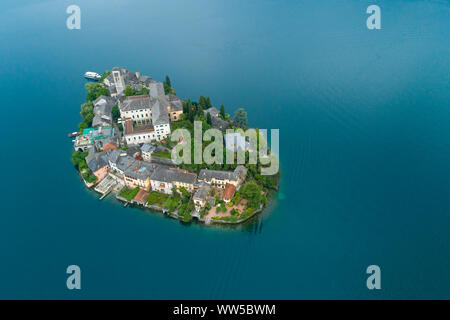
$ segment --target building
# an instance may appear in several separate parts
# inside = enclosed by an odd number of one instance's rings
[[[227,203],[230,202],[234,195],[236,190],[236,186],[232,184],[227,184],[224,191],[222,196],[222,200]]]
[[[154,127],[157,141],[160,141],[166,138],[171,133],[170,126],[170,120],[168,112],[170,105],[166,98],[163,86],[160,82],[150,83],[150,104],[152,112],[152,123]]]
[[[168,170],[170,170],[171,180],[173,187],[177,189],[184,188],[189,192],[192,192],[197,181],[197,175],[194,173],[189,172],[189,171],[176,168],[172,168]]]
[[[156,136],[154,126],[151,124],[134,125],[132,119],[125,120],[124,132],[124,136],[126,141],[128,145],[133,145],[145,143],[149,143],[156,140]]]
[[[127,72],[125,71],[127,70],[122,68],[116,67],[115,66],[112,70],[112,76],[113,84],[115,91],[115,95],[120,95],[124,92],[125,88],[125,81],[123,77],[123,73]]]
[[[213,187],[221,189],[225,189],[226,184],[232,184],[237,186],[239,180],[237,176],[234,172],[230,171],[220,171],[216,170],[202,169],[199,174],[198,179],[201,182],[205,182]]]
[[[219,111],[214,107],[210,107],[212,108],[209,108],[203,111],[205,116],[205,118],[208,113],[212,116],[210,117],[219,117]]]
[[[112,108],[116,102],[113,98],[102,95],[93,102],[94,108],[93,110],[94,116],[92,123],[92,127],[104,127],[112,125]]]
[[[197,212],[206,205],[211,188],[209,185],[205,184],[201,184],[200,186],[193,195],[192,199],[195,205],[196,210]]]
[[[131,156],[130,156],[125,152],[121,150],[117,150],[107,151],[108,158],[108,162],[110,167],[113,171],[123,175],[126,170],[137,160]]]
[[[99,126],[101,127],[93,128],[87,128],[83,130],[82,135],[87,138],[92,142],[110,138],[114,136],[114,131],[113,127],[109,126],[104,126],[106,127]]]
[[[151,144],[145,143],[147,144],[142,145],[141,149],[142,155],[143,160],[146,161],[150,161],[151,159],[151,155],[155,150],[156,148],[157,147]]]
[[[91,170],[93,174],[97,177],[97,181],[99,182],[107,175],[110,168],[107,155],[106,152],[95,153],[95,150],[92,148],[89,149],[89,154],[87,155],[85,159],[88,166]]]
[[[172,190],[173,186],[172,181],[172,176],[170,170],[166,168],[161,167],[157,167],[159,168],[155,170],[150,177],[152,190],[162,193],[168,194],[172,194]]]
[[[138,187],[146,191],[150,191],[151,187],[150,177],[153,172],[157,169],[156,165],[145,163],[142,161],[136,161],[124,171],[124,180],[126,186],[132,189]]]
[[[77,151],[84,152],[88,150],[88,148],[92,146],[92,143],[88,136],[78,135],[74,141],[74,147],[75,151]]]
[[[203,111],[205,116],[209,113],[211,116],[212,127],[221,131],[225,131],[229,124],[228,122],[224,120],[219,117],[219,112],[216,108],[212,107]]]
[[[166,95],[166,99],[167,99],[169,103],[168,110],[170,121],[177,121],[181,119],[181,115],[183,114],[183,105],[181,99],[176,96],[172,94],[168,94],[170,95]]]
[[[202,169],[199,174],[198,179],[201,182],[205,182],[213,187],[221,189],[225,189],[227,184],[231,184],[237,187],[244,182],[247,174],[247,169],[243,166],[239,165],[234,171],[220,171],[216,170]]]
[[[119,100],[119,105],[120,115],[122,120],[129,119],[133,120],[136,124],[144,124],[151,123],[152,113],[150,106],[150,95],[141,95],[139,96],[135,96],[127,97],[123,102]]]
[[[117,143],[113,142],[109,142],[104,145],[103,144],[102,150],[104,151],[113,150],[117,149]]]
[[[110,126],[103,127],[102,126],[95,128],[90,128],[84,129],[81,135],[77,136],[74,142],[74,149],[77,151],[86,152],[90,147],[95,146],[101,148],[103,147],[103,143],[108,143],[112,141],[114,136],[114,129]]]
[[[244,166],[242,165],[238,165],[234,171],[238,179],[238,185],[242,184],[245,180],[247,176],[248,169]]]

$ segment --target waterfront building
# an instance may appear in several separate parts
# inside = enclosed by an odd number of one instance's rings
[[[99,182],[107,175],[110,168],[107,155],[106,152],[102,152],[98,153],[95,152],[94,148],[90,148],[89,153],[85,158],[87,166],[91,169],[92,173],[96,176],[98,180],[97,181]]]
[[[209,194],[211,190],[211,187],[207,184],[202,183],[200,186],[195,192],[193,195],[192,199],[194,203],[197,212],[206,205]]]
[[[200,170],[198,178],[199,182],[205,182],[213,187],[221,189],[225,189],[227,184],[231,184],[237,187],[244,181],[247,173],[247,169],[243,166],[239,165],[234,171],[224,171],[204,169]]]

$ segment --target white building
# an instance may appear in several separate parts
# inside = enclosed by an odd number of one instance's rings
[[[170,104],[166,97],[164,93],[164,89],[162,83],[159,82],[150,84],[150,105],[152,112],[152,122],[154,127],[157,141],[160,141],[166,138],[171,132],[170,125],[170,121],[168,111],[170,108]]]
[[[125,121],[124,136],[128,145],[134,145],[138,144],[149,143],[157,139],[153,125],[149,124],[133,126],[133,120],[129,119]]]
[[[117,95],[118,95],[122,94],[125,89],[125,82],[122,76],[122,73],[120,68],[116,67],[112,70],[113,79]]]
[[[150,97],[147,95],[137,96],[127,97],[124,101],[119,103],[120,115],[122,119],[132,119],[135,123],[142,124],[151,122],[152,115],[152,111],[150,105]]]
[[[170,171],[171,170],[161,168],[152,173],[150,177],[151,185],[152,190],[162,193],[168,194],[172,194],[172,190],[173,186],[172,181],[172,175]]]
[[[144,144],[141,148],[142,156],[145,162],[146,161],[150,161],[151,159],[151,155],[155,149],[156,148],[154,145],[150,144],[146,143],[148,144]]]

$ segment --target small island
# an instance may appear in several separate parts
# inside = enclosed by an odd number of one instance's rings
[[[106,71],[97,79],[86,84],[87,100],[81,107],[82,122],[78,126],[78,131],[70,134],[73,138],[74,150],[72,160],[86,186],[100,193],[102,199],[111,193],[126,206],[134,205],[160,212],[187,223],[193,220],[207,224],[217,223],[230,224],[242,223],[262,211],[278,188],[280,172],[269,175],[260,173],[268,164],[260,159],[273,158],[264,136],[257,131],[256,139],[250,139],[247,135],[249,125],[246,111],[240,107],[231,118],[222,104],[217,110],[212,104],[209,97],[200,96],[198,102],[188,99],[182,100],[177,96],[168,76],[161,82],[117,66],[110,71]],[[218,142],[223,143],[223,150],[218,148],[212,151],[212,156],[217,158],[218,152],[227,157],[227,161],[197,161],[194,146],[197,142],[201,152]],[[174,134],[182,131],[189,137],[197,136],[197,127],[201,127],[200,134],[210,131],[215,131],[215,139],[190,139]],[[174,158],[177,145],[185,148],[181,153],[190,160],[181,163]],[[249,160],[263,144],[269,153],[261,158],[259,152],[256,163]],[[238,161],[240,154],[245,161]]]

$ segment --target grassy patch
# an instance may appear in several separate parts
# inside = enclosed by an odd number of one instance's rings
[[[153,191],[152,191],[147,198],[147,200],[148,204],[152,205],[163,206],[168,199],[169,197],[169,195],[160,193]]]
[[[152,153],[152,156],[156,156],[164,158],[171,159],[171,153],[164,151],[156,153]]]
[[[124,198],[130,201],[136,196],[139,191],[139,187],[132,189],[124,188],[119,195],[119,196]]]

